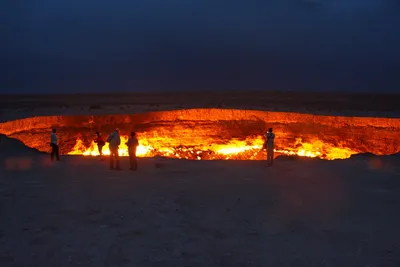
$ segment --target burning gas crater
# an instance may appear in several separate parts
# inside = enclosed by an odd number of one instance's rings
[[[120,155],[127,156],[127,148],[125,143],[130,132],[137,131],[140,145],[137,151],[138,157],[148,157],[161,156],[173,158],[200,160],[227,159],[256,160],[265,159],[265,152],[261,149],[264,141],[263,134],[268,127],[273,127],[276,135],[275,147],[277,156],[282,154],[321,158],[329,160],[349,158],[351,155],[366,152],[378,155],[394,154],[400,152],[400,119],[326,116],[292,113],[243,110],[215,109],[193,109],[189,110],[166,111],[132,115],[83,116],[59,116],[37,117],[7,122],[0,124],[0,132],[9,136],[20,140],[28,146],[43,151],[49,151],[49,136],[51,127],[57,127],[60,140],[61,154],[93,156],[99,155],[96,144],[92,141],[96,131],[101,132],[104,138],[117,127],[121,130],[121,137]],[[108,143],[103,147],[103,154],[109,155]]]
[[[140,144],[137,150],[138,157],[153,157],[158,155],[166,157],[184,159],[208,160],[219,159],[237,159],[248,160],[265,159],[262,149],[264,139],[260,136],[254,137],[243,140],[231,140],[224,144],[201,145],[195,146],[180,145],[175,147],[166,147],[162,145],[157,146],[155,142],[163,143],[161,136],[154,142],[149,141],[150,139],[139,135],[140,140]],[[348,158],[353,154],[358,154],[349,148],[340,148],[330,147],[318,140],[311,143],[303,143],[300,138],[296,140],[296,144],[294,148],[280,149],[274,149],[277,154],[293,155],[309,157],[318,157],[329,160],[338,159],[344,159]],[[68,154],[73,155],[98,156],[99,154],[96,143],[92,142],[89,147],[85,146],[82,140],[78,139],[76,144]],[[128,141],[128,136],[121,136],[121,145],[118,152],[122,156],[128,156],[128,147],[124,144]],[[109,155],[110,151],[107,143],[102,150],[104,155]]]

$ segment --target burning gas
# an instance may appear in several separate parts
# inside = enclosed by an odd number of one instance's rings
[[[253,138],[248,138],[244,140],[233,139],[222,144],[196,145],[189,146],[184,144],[172,147],[167,145],[172,142],[166,138],[162,138],[154,139],[139,136],[139,146],[137,149],[137,157],[149,157],[160,156],[172,158],[198,160],[229,159],[254,160],[265,158],[262,149],[264,141],[262,136],[258,136]],[[358,152],[354,151],[349,148],[341,147],[333,147],[318,140],[316,140],[311,143],[303,143],[300,138],[296,140],[295,147],[287,148],[279,148],[275,149],[276,154],[293,155],[315,158],[316,157],[329,160],[340,159],[345,159]],[[78,139],[75,145],[68,154],[73,155],[98,156],[99,152],[96,144],[92,141],[90,145],[86,147],[81,139]],[[120,156],[128,156],[128,149],[126,144],[128,136],[121,136],[121,144],[119,150]],[[104,155],[109,155],[110,151],[107,143],[102,150]]]
[[[101,131],[104,137],[117,127],[121,130],[122,138],[120,149],[120,156],[127,156],[127,148],[125,144],[129,131],[137,131],[140,145],[137,152],[139,157],[147,157],[160,156],[174,158],[200,160],[225,159],[259,160],[266,158],[266,151],[261,149],[263,145],[264,140],[262,135],[268,127],[272,127],[276,135],[275,144],[276,156],[283,154],[326,159],[345,159],[356,153],[371,153],[377,155],[388,155],[400,152],[400,118],[385,118],[330,116],[283,112],[274,112],[247,110],[219,109],[191,109],[187,110],[164,111],[139,114],[88,116],[63,116],[35,117],[0,123],[0,133],[20,140],[26,145],[44,152],[49,152],[49,137],[51,128],[56,127],[60,142],[60,150],[62,154],[94,156],[98,155],[97,145],[92,141],[94,131]],[[105,155],[109,154],[108,144],[102,149]]]

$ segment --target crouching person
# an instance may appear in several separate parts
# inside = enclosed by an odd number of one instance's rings
[[[137,137],[135,132],[131,132],[131,135],[127,143],[126,144],[128,147],[129,156],[130,164],[130,170],[137,170],[137,164],[136,151],[139,144],[138,141]]]
[[[113,169],[120,170],[119,159],[119,155],[118,148],[119,150],[120,140],[119,130],[118,128],[108,136],[107,141],[109,143],[110,157],[110,169],[113,170]],[[116,163],[116,168],[114,168],[114,158]]]

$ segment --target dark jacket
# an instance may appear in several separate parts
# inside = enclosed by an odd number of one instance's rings
[[[138,140],[136,137],[130,137],[127,143],[125,144],[128,146],[128,150],[129,152],[133,151],[132,152],[136,151],[137,146],[139,145]]]

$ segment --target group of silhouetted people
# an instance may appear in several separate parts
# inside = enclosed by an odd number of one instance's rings
[[[103,156],[102,150],[106,142],[110,143],[109,144],[110,156],[109,155],[110,163],[110,170],[120,170],[119,155],[119,148],[121,141],[118,127],[116,130],[111,133],[105,142],[104,140],[99,132],[96,132],[96,136],[93,141],[97,144],[100,156]],[[130,164],[130,170],[137,170],[138,167],[137,162],[136,151],[139,144],[136,133],[131,131],[130,137],[126,143],[128,147],[129,158]],[[51,157],[51,161],[54,161],[54,157],[58,161],[60,161],[59,150],[59,140],[56,134],[56,129],[53,127],[50,137]],[[115,167],[113,166],[115,162]]]
[[[99,132],[96,132],[96,136],[94,141],[97,145],[100,156],[103,156],[102,150],[106,142],[109,143],[109,147],[110,153],[109,157],[110,169],[113,170],[120,170],[119,155],[119,147],[121,143],[120,132],[118,128],[109,135],[105,142],[104,140]],[[136,151],[139,144],[136,133],[131,131],[130,137],[126,143],[128,149],[130,166],[130,170],[137,170],[138,167],[137,162]],[[275,135],[273,132],[272,128],[269,128],[265,136],[265,142],[263,147],[267,152],[267,166],[272,166],[274,158],[274,143]],[[56,129],[53,127],[50,139],[51,152],[51,160],[53,161],[55,157],[58,162],[60,160],[59,151],[59,140],[56,134]]]
[[[110,157],[109,155],[110,163],[110,170],[120,170],[119,157],[119,147],[121,143],[120,132],[118,128],[114,132],[110,133],[106,141],[109,143]],[[139,144],[136,133],[135,132],[131,132],[130,136],[126,144],[128,148],[130,166],[130,170],[137,170],[138,167],[137,162],[136,151]],[[97,144],[100,155],[102,155],[102,148],[105,143],[102,138],[100,134],[96,131],[96,137],[95,141]],[[115,167],[113,166],[115,162]]]

